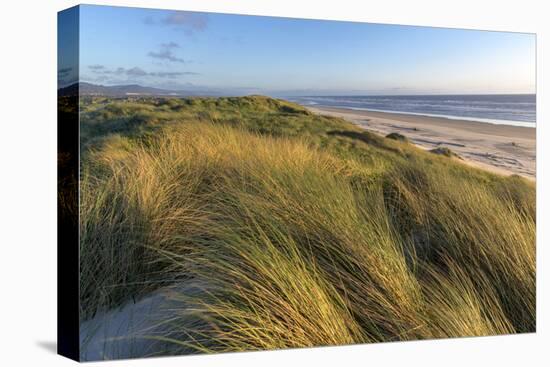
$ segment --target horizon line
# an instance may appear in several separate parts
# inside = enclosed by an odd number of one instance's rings
[[[446,92],[424,93],[425,92],[402,94],[391,94],[377,93],[365,91],[360,91],[349,94],[350,92],[338,94],[331,93],[325,94],[303,94],[287,95],[283,92],[293,91],[291,90],[275,90],[271,91],[267,90],[263,92],[273,95],[278,95],[282,97],[345,97],[364,96],[381,97],[385,96],[389,97],[410,96],[467,96],[510,95],[536,95],[536,92],[506,92],[502,93],[498,92],[478,92],[472,93],[462,92],[452,93]],[[128,86],[133,86],[163,90],[169,92],[215,92],[223,95],[223,90],[254,89],[260,88],[232,87],[217,87],[191,86],[190,89],[199,88],[199,90],[171,89],[135,83],[106,85],[107,84],[99,84],[83,81],[78,81],[73,83],[57,88],[58,91],[75,85],[84,83],[95,86],[109,88]],[[253,95],[262,95],[261,91],[260,93],[243,93],[242,96]],[[311,91],[315,93],[313,89]]]

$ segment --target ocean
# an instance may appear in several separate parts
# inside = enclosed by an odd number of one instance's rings
[[[293,97],[287,99],[305,106],[321,106],[346,108],[351,109],[413,114],[449,118],[469,120],[498,124],[535,127],[536,121],[536,94],[522,94],[520,95],[420,95],[398,96],[315,96]]]

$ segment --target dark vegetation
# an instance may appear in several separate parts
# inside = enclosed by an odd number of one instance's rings
[[[389,134],[385,136],[387,138],[404,142],[408,142],[408,139],[403,135],[399,133],[394,132]]]
[[[445,156],[450,158],[453,157],[458,157],[456,158],[460,157],[449,148],[447,147],[438,147],[431,150],[429,151],[432,153]]]

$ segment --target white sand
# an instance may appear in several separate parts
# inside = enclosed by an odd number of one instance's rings
[[[179,325],[189,308],[182,299],[182,295],[191,295],[199,293],[204,289],[189,282],[176,286],[162,288],[136,302],[130,301],[121,307],[105,313],[100,313],[93,318],[80,323],[81,360],[87,361],[138,358],[170,354],[172,348],[181,351],[181,346],[159,339],[169,335],[169,331],[174,327],[173,322]]]
[[[497,173],[506,175],[515,174],[534,180],[536,173],[536,133],[535,128],[494,124],[462,120],[384,112],[364,111],[316,106],[310,110],[316,113],[344,118],[368,130],[384,135],[394,132],[402,134],[419,147],[426,149],[432,149],[438,147],[447,147],[464,159],[465,163]]]

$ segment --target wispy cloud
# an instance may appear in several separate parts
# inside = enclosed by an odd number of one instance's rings
[[[58,74],[57,81],[58,79],[58,84],[62,86],[66,85],[71,84],[78,81],[78,77],[73,72],[73,68],[71,67],[64,67],[66,68],[62,68],[58,69]]]
[[[58,75],[61,76],[65,75],[71,72],[72,71],[72,67],[68,67],[66,68],[62,68],[58,70]]]
[[[148,16],[143,19],[144,24],[149,25],[153,25],[170,26],[177,30],[183,30],[186,34],[191,35],[195,32],[201,32],[207,29],[209,20],[207,14],[193,12],[179,11],[174,11],[159,19],[157,19],[151,16]]]
[[[191,75],[200,75],[199,73],[186,71],[187,72],[151,72],[147,75],[158,77],[167,78],[175,78],[180,76]]]
[[[160,45],[160,51],[152,51],[148,52],[147,56],[153,58],[172,62],[185,63],[185,59],[175,56],[173,50],[180,48],[179,44],[172,42],[164,43]]]
[[[139,77],[148,75],[148,73],[142,69],[138,67],[132,67],[134,68],[127,69],[126,72],[127,75],[133,77]]]
[[[143,23],[147,25],[155,25],[156,23],[155,18],[154,18],[150,15],[143,18]]]
[[[161,47],[172,49],[173,48],[178,48],[180,47],[178,43],[172,41],[167,43],[163,43],[162,42]]]
[[[181,11],[177,11],[169,14],[169,15],[162,19],[162,23],[166,25],[172,25],[184,27],[187,27],[196,31],[202,31],[206,29],[208,24],[208,17],[204,14],[189,12]]]
[[[189,76],[200,75],[199,73],[191,71],[147,71],[139,67],[126,68],[122,67],[111,69],[103,65],[89,65],[88,68],[91,72],[96,75],[94,79],[104,81],[108,80],[110,75],[111,76],[121,77],[126,76],[130,78],[138,78],[149,77],[158,78],[173,79],[184,76]]]
[[[96,64],[95,65],[91,65],[88,67],[92,70],[101,70],[105,69],[105,66],[104,65]]]

